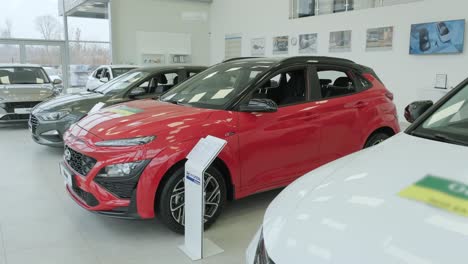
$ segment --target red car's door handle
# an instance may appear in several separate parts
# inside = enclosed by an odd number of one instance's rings
[[[346,106],[348,108],[362,108],[368,106],[369,103],[363,101],[359,101],[355,103],[351,103]]]

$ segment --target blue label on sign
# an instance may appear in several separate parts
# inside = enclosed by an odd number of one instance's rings
[[[187,180],[189,180],[194,183],[198,185],[200,185],[201,181],[200,182],[200,177],[194,175],[189,173],[190,172],[187,172],[186,177]]]

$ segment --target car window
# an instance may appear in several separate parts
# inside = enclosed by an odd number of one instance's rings
[[[436,111],[419,127],[414,130],[416,131],[420,131],[427,134],[439,134],[451,136],[467,143],[468,145],[468,85],[467,85],[444,104]]]
[[[197,72],[189,71],[187,75],[188,78],[190,78],[198,74],[200,72]]]
[[[102,73],[101,76],[101,78],[107,78],[109,81],[111,78],[111,77],[109,72],[107,68],[105,68]]]
[[[271,68],[272,64],[276,62],[265,60],[267,61],[251,62],[243,61],[219,64],[207,70],[200,73],[166,93],[161,98],[162,101],[173,102],[192,105],[199,107],[213,109],[222,109],[226,106],[247,88],[249,83],[253,81],[259,74]]]
[[[114,68],[112,69],[113,77],[115,78],[121,75],[130,71],[131,70],[136,69],[134,68]]]
[[[100,79],[102,75],[104,68],[100,68],[96,70],[94,77],[98,79]]]
[[[42,68],[36,67],[0,67],[0,83],[5,85],[10,84],[38,84],[51,83],[45,72]]]
[[[356,86],[353,80],[351,72],[348,72],[340,70],[318,69],[317,72],[320,84],[321,94],[323,99],[347,95],[351,94],[356,92]]]
[[[293,70],[280,73],[274,76],[260,87],[253,92],[252,98],[259,99],[269,99],[274,101],[278,106],[282,106],[295,104],[307,101],[306,100],[306,87],[307,89],[306,80],[306,69],[299,69],[297,70]]]
[[[174,72],[170,72],[168,73],[159,73],[150,77],[147,81],[144,82],[139,86],[147,91],[147,94],[160,94],[165,92],[169,90],[179,82],[179,77],[178,73]]]
[[[136,84],[145,80],[151,73],[144,71],[136,71],[134,72],[130,72],[112,80],[100,86],[95,90],[96,92],[108,95],[115,95],[121,92],[126,91],[131,87]]]

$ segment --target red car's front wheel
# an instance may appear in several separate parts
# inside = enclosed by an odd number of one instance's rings
[[[174,231],[182,234],[184,233],[185,213],[184,207],[185,203],[184,169],[183,166],[169,174],[160,194],[158,204],[158,216],[164,224]],[[222,211],[226,202],[226,187],[224,179],[220,172],[213,166],[208,168],[204,175],[205,201],[205,213],[204,217],[205,225],[205,229],[215,222]]]

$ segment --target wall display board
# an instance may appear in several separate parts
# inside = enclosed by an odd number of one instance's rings
[[[410,48],[409,50],[410,54],[453,54],[462,53],[464,48],[465,20],[458,20],[434,22],[431,23],[415,24],[411,26]]]
[[[278,36],[273,38],[273,54],[276,55],[287,55],[289,52],[289,36]]]
[[[242,56],[242,36],[238,34],[235,34],[231,35],[226,35],[225,38],[225,59],[240,57]]]
[[[344,52],[351,51],[351,40],[352,32],[353,31],[349,30],[348,31],[344,31],[330,32],[329,47],[329,51],[332,52]]]
[[[163,64],[173,64],[172,59],[168,54],[185,55],[191,55],[191,34],[179,33],[155,32],[136,31],[136,51],[138,51],[138,59],[141,60],[137,63],[142,65]]]
[[[251,40],[251,56],[265,56],[265,51],[266,43],[265,38],[255,38]]]
[[[318,49],[318,35],[319,34],[316,33],[312,34],[303,34],[299,35],[299,54],[304,54],[317,53]]]
[[[393,46],[393,36],[394,28],[392,27],[382,27],[378,28],[367,29],[366,45],[366,49],[369,50],[390,50]]]
[[[143,65],[164,64],[165,64],[165,55],[163,54],[142,54],[141,57],[141,61]]]

